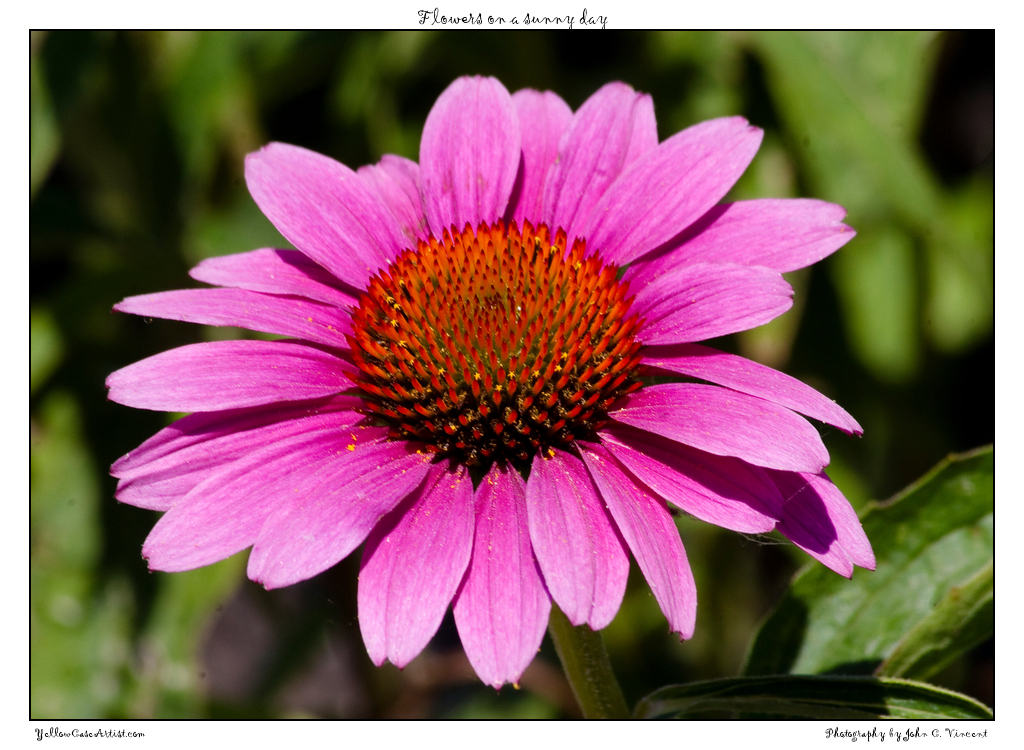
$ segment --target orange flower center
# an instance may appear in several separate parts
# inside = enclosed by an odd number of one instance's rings
[[[353,316],[352,355],[361,372],[355,378],[368,409],[389,424],[392,438],[421,441],[430,450],[465,465],[485,470],[501,459],[522,470],[535,454],[556,447],[570,449],[575,439],[595,439],[614,401],[640,387],[640,342],[634,338],[641,320],[629,314],[628,284],[617,280],[617,266],[604,264],[597,253],[587,256],[585,242],[578,239],[566,253],[566,235],[560,228],[552,241],[547,226],[506,227],[500,222],[434,238],[402,253],[387,270],[373,277]]]

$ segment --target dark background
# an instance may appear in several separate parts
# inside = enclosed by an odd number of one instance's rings
[[[494,74],[509,88],[554,89],[575,109],[603,83],[619,79],[653,95],[661,139],[701,119],[739,113],[767,131],[762,149],[730,198],[814,196],[842,204],[859,236],[823,264],[788,276],[798,295],[793,311],[768,326],[715,343],[784,370],[840,401],[866,428],[861,440],[822,428],[833,462],[828,472],[856,506],[892,495],[947,454],[994,440],[993,248],[994,32],[719,33],[715,32],[64,32],[32,33],[31,154],[32,717],[552,717],[577,715],[548,639],[518,690],[485,688],[465,661],[450,614],[427,651],[403,671],[371,665],[360,640],[354,607],[358,553],[309,582],[269,593],[244,579],[245,554],[203,570],[174,575],[148,573],[139,548],[158,514],[117,504],[109,464],[169,422],[169,416],[108,403],[102,382],[111,371],[182,343],[255,334],[114,314],[110,306],[128,295],[194,286],[186,271],[204,257],[286,244],[251,202],[241,176],[244,155],[272,139],[305,146],[357,167],[390,152],[416,159],[422,123],[438,94],[459,74]],[[635,569],[621,611],[604,636],[630,703],[661,684],[736,674],[751,633],[806,557],[776,535],[752,539],[680,518],[700,597],[696,636],[680,645]],[[946,671],[938,680],[993,704],[991,640]]]

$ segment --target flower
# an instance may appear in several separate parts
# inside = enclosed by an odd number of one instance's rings
[[[438,99],[424,124],[419,164],[393,155],[357,171],[302,148],[272,142],[246,159],[246,181],[255,202],[297,250],[268,249],[204,260],[190,275],[215,287],[129,297],[114,308],[123,312],[281,334],[290,340],[241,340],[187,345],[127,366],[108,377],[109,399],[138,408],[191,412],[113,464],[120,501],[164,512],[142,548],[152,570],[177,571],[203,566],[251,547],[247,575],[271,589],[318,575],[365,543],[358,589],[359,625],[372,661],[404,666],[426,646],[450,603],[468,659],[485,684],[516,682],[539,648],[553,599],[575,625],[605,628],[622,603],[631,552],[675,633],[688,639],[695,627],[697,591],[669,506],[744,534],[777,530],[840,575],[875,566],[871,547],[850,505],[823,472],[829,455],[807,416],[857,435],[859,424],[835,403],[786,374],[695,343],[766,323],[790,308],[792,291],[781,275],[829,255],[853,237],[841,207],[813,200],[756,200],[719,204],[752,159],[763,134],[738,116],[699,123],[658,144],[652,99],[619,82],[602,87],[574,113],[555,93],[523,90],[511,95],[495,78],[458,78]]]

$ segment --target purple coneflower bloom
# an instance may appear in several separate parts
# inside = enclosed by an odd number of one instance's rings
[[[817,431],[801,414],[858,435],[859,424],[835,403],[790,376],[696,342],[762,325],[790,308],[792,290],[779,274],[810,265],[851,239],[842,207],[813,200],[756,200],[719,204],[757,152],[763,133],[738,116],[702,122],[658,144],[652,99],[619,82],[602,87],[574,113],[555,93],[523,90],[511,96],[497,79],[459,78],[438,98],[425,123],[418,164],[392,155],[357,171],[300,147],[272,143],[246,159],[246,181],[256,203],[297,250],[266,249],[202,261],[191,276],[215,286],[127,298],[114,309],[139,315],[247,328],[292,338],[192,344],[159,354],[110,375],[110,399],[137,408],[191,412],[113,464],[120,501],[164,512],[142,550],[153,570],[182,571],[221,560],[251,546],[247,575],[269,588],[286,586],[325,571],[365,542],[358,587],[359,624],[371,659],[404,666],[426,646],[450,604],[468,658],[483,681],[496,687],[518,679],[539,649],[553,599],[573,624],[604,628],[620,608],[632,552],[675,634],[692,636],[696,610],[695,583],[669,507],[743,534],[778,530],[832,570],[849,577],[855,565],[873,569],[875,557],[852,508],[823,472],[830,459]]]

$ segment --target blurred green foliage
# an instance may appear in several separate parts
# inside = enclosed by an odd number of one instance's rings
[[[31,48],[31,193],[32,636],[31,715],[35,718],[347,716],[571,717],[575,710],[548,640],[518,690],[484,688],[467,667],[449,617],[427,652],[404,671],[372,667],[362,648],[355,616],[356,555],[309,583],[268,593],[243,580],[245,555],[187,574],[149,574],[138,552],[158,514],[116,504],[106,466],[168,422],[167,415],[125,409],[105,401],[105,375],[147,355],[226,332],[112,314],[109,308],[124,296],[192,286],[186,270],[204,257],[287,244],[249,198],[242,175],[244,154],[273,139],[303,145],[357,167],[390,152],[416,159],[421,126],[436,96],[459,74],[495,74],[508,88],[554,89],[575,109],[604,82],[621,79],[654,96],[661,139],[701,119],[740,113],[766,130],[761,152],[731,194],[731,198],[812,196],[843,204],[858,237],[818,267],[788,275],[798,295],[792,312],[767,326],[716,343],[794,374],[844,404],[866,428],[860,441],[826,430],[833,478],[856,505],[891,495],[949,453],[992,441],[994,429],[993,274],[992,35],[906,32],[641,32],[589,34],[554,32],[33,32]],[[805,557],[776,537],[749,539],[683,517],[677,520],[697,579],[700,602],[696,636],[683,645],[673,640],[645,583],[634,569],[622,610],[604,634],[616,671],[631,703],[661,685],[736,675],[751,635]],[[989,645],[943,671],[940,681],[991,702]]]

